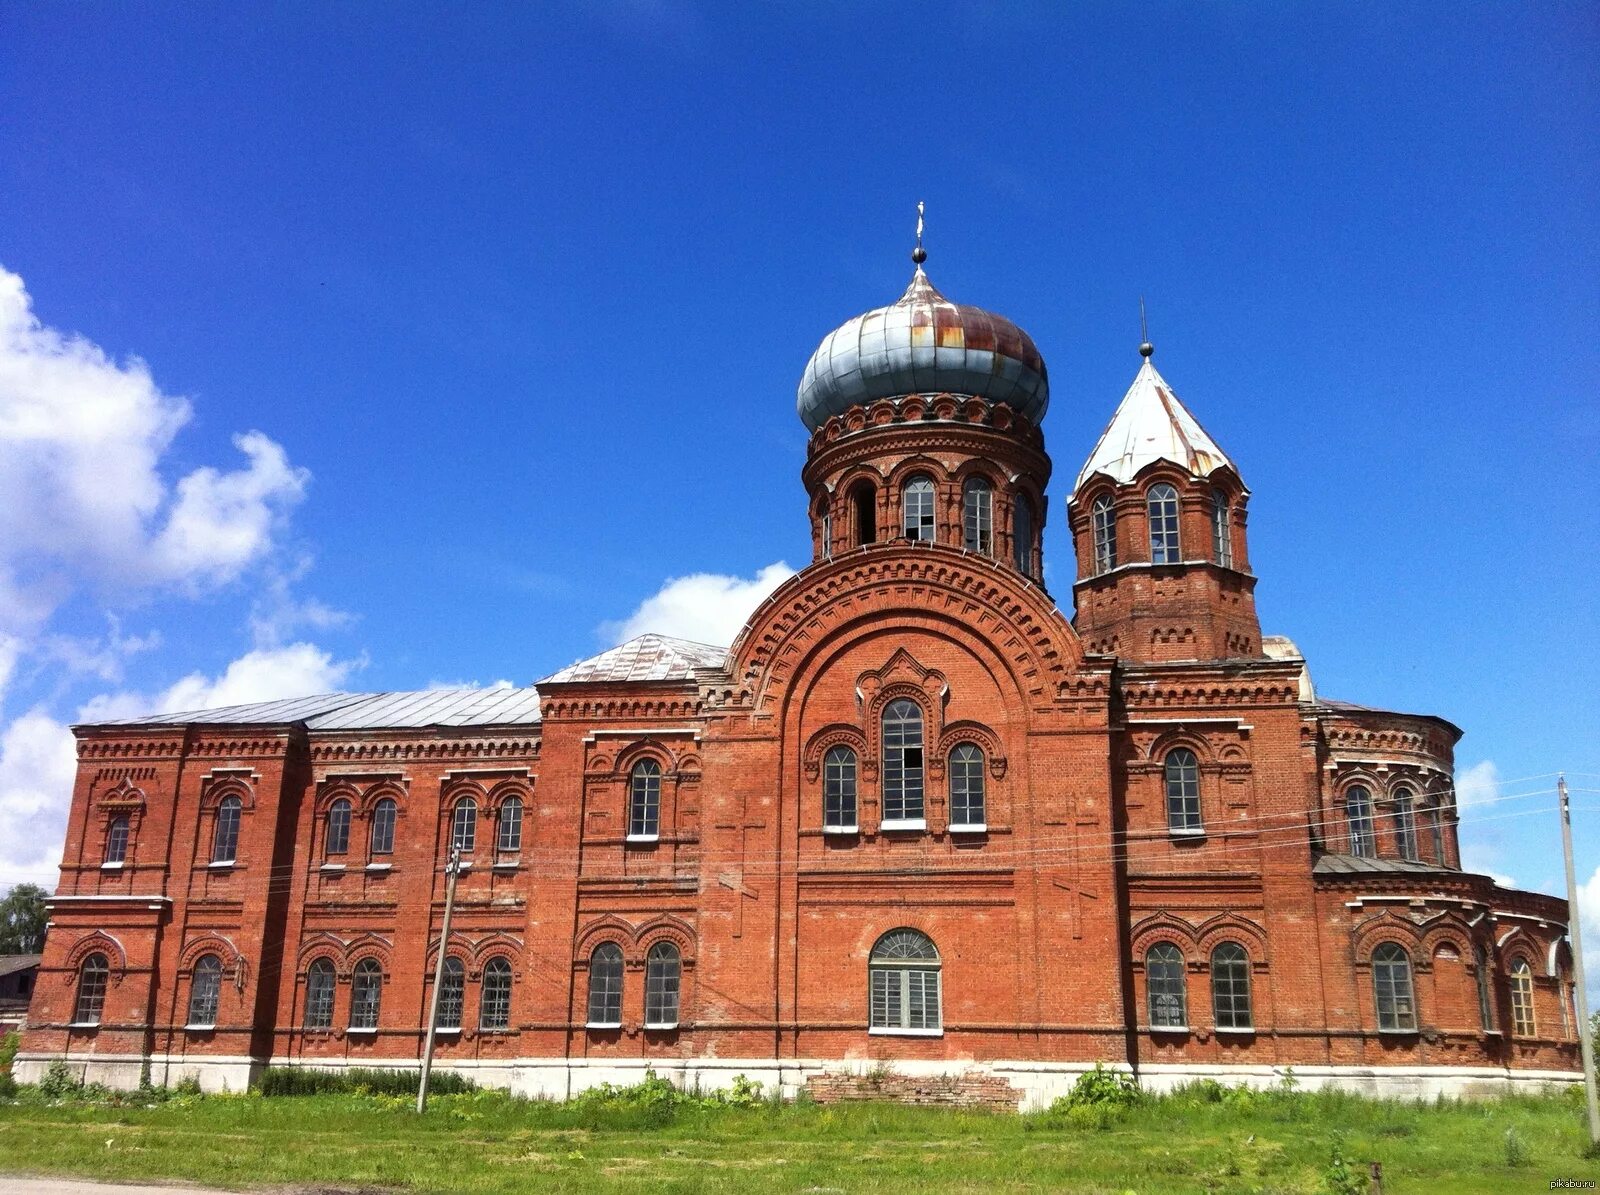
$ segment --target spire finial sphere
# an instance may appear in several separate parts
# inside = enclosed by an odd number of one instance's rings
[[[920,200],[917,205],[918,215],[916,234],[916,245],[912,252],[912,260],[919,268],[928,256],[923,246],[924,220],[925,204]]]

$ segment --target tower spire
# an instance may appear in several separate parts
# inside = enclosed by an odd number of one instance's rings
[[[923,201],[918,201],[917,206],[918,215],[916,230],[916,244],[911,255],[913,261],[918,268],[919,272],[922,264],[927,258],[927,254],[923,245],[924,227],[924,217],[925,205]]]
[[[1142,295],[1140,299],[1141,343],[1139,347],[1140,356],[1148,360],[1153,355],[1154,347],[1148,336],[1148,331],[1145,306],[1145,299]]]

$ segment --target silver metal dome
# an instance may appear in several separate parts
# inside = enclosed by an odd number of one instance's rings
[[[876,399],[945,392],[980,397],[994,404],[1005,404],[1037,424],[1048,407],[1047,368],[1031,338],[1011,321],[979,308],[950,302],[933,286],[919,265],[906,292],[895,304],[858,315],[825,337],[808,362],[798,388],[797,412],[809,430],[815,431],[831,416]]]

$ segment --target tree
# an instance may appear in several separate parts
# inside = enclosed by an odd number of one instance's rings
[[[48,894],[40,887],[30,884],[17,884],[0,903],[0,955],[38,953],[42,951],[47,921],[45,902]]]

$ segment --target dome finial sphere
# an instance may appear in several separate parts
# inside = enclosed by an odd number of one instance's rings
[[[920,244],[912,250],[911,257],[914,263],[919,266],[927,259],[927,254],[925,249]]]
[[[1148,359],[1153,355],[1154,347],[1150,341],[1145,341],[1139,345],[1139,352],[1142,358]]]

